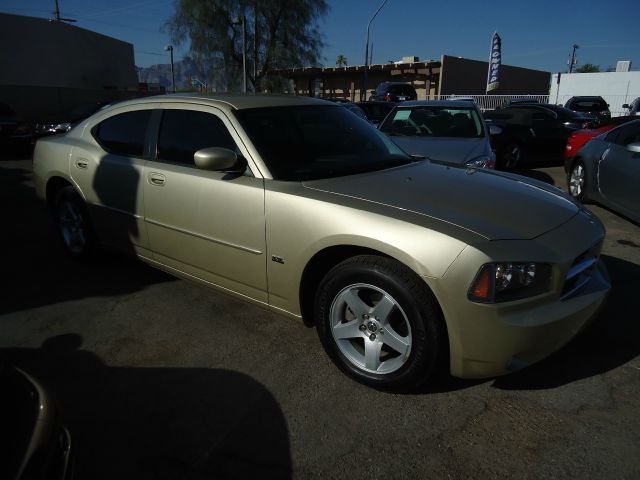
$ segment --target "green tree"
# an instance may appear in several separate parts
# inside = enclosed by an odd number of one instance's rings
[[[594,64],[586,63],[575,70],[576,73],[591,73],[600,72],[600,66]]]
[[[336,61],[336,65],[339,67],[347,66],[347,59],[344,55],[340,54],[337,58]]]
[[[261,91],[261,82],[274,69],[311,66],[317,65],[324,45],[318,24],[328,11],[327,0],[177,0],[175,13],[166,24],[175,44],[189,42],[191,54],[200,65],[206,65],[209,79],[225,90],[236,88],[242,84],[242,27],[237,21],[245,18],[245,33],[247,80],[248,88]]]

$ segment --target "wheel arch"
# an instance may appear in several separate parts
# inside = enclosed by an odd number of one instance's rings
[[[58,192],[64,188],[70,186],[75,188],[75,185],[67,179],[63,177],[59,176],[54,176],[47,180],[45,197],[47,206],[51,209],[54,207],[54,203],[57,196]]]
[[[410,265],[398,258],[382,251],[362,246],[345,244],[326,247],[313,255],[307,263],[301,275],[299,294],[300,309],[304,324],[309,327],[314,327],[313,306],[318,285],[329,271],[344,260],[360,255],[374,255],[395,260],[410,270],[415,276],[423,281],[425,287],[433,297],[440,311],[440,315],[445,333],[448,341],[448,331],[438,297],[421,275]]]

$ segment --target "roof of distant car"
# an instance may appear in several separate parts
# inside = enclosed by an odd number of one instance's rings
[[[424,106],[447,107],[454,107],[452,106],[466,107],[468,108],[471,102],[466,100],[418,100],[414,101],[405,101],[398,105],[398,108],[412,107],[417,106]]]

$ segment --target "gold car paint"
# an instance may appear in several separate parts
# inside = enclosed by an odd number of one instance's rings
[[[251,174],[237,175],[202,170],[190,165],[179,164],[158,159],[148,161],[144,169],[145,222],[149,237],[149,245],[155,261],[173,269],[181,271],[210,283],[262,302],[267,301],[264,193],[264,180]],[[173,102],[162,108],[205,112],[221,119],[231,134],[243,158],[250,156],[244,144],[227,117],[221,110],[204,105]],[[153,178],[160,174],[163,184],[155,184]]]
[[[583,291],[564,300],[559,300],[567,273],[578,255],[603,241],[604,232],[598,223],[585,222],[585,215],[580,213],[562,226],[531,241],[507,240],[483,242],[467,247],[438,282],[427,280],[440,304],[447,324],[449,338],[451,369],[453,375],[463,377],[483,377],[508,373],[510,362],[515,358],[525,364],[534,362],[549,355],[567,342],[591,320],[605,299],[610,287],[604,267],[599,263],[599,271]],[[471,279],[475,277],[481,265],[492,262],[528,262],[549,263],[553,267],[551,287],[548,293],[526,299],[494,304],[484,304],[471,301],[467,297]]]
[[[352,246],[366,248],[377,251],[396,259],[415,271],[419,276],[436,278],[442,275],[464,247],[465,243],[437,231],[424,228],[412,222],[418,215],[369,202],[307,188],[296,182],[273,181],[266,181],[267,272],[269,283],[269,303],[279,309],[300,315],[299,291],[301,278],[305,267],[315,254],[327,248],[337,246]],[[271,260],[274,255],[284,258],[283,264]]]
[[[73,149],[69,166],[70,176],[84,197],[91,213],[94,227],[102,242],[117,249],[128,251],[132,250],[137,254],[148,255],[149,244],[146,226],[144,220],[144,203],[143,192],[145,159],[141,157],[115,155],[104,151],[90,131],[94,126],[110,117],[126,112],[157,109],[160,104],[147,102],[142,105],[129,105],[125,107],[116,106],[92,117],[78,129],[78,138]],[[79,164],[86,165],[80,169]],[[113,185],[119,186],[114,190]]]

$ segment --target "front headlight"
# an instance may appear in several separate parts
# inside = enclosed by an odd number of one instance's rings
[[[549,292],[551,283],[551,265],[530,262],[528,263],[492,263],[483,265],[476,276],[468,292],[468,298],[474,302],[489,303],[496,303],[522,299]]]
[[[495,156],[490,156],[484,155],[475,158],[466,162],[465,165],[469,168],[495,168]]]

